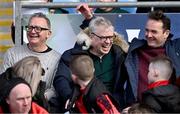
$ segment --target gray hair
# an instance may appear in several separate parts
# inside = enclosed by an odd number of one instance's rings
[[[43,73],[45,73],[43,68],[42,67],[39,59],[38,58],[38,57],[33,56],[29,56],[27,57],[26,57],[17,62],[14,66],[13,64],[13,70],[16,76],[19,77],[20,77],[27,81],[30,85],[32,89],[32,95],[34,96],[37,90],[39,83],[41,79],[41,76],[45,74]]]
[[[96,18],[92,19],[90,23],[89,24],[89,28],[90,32],[96,32],[97,28],[100,26],[104,26],[106,28],[112,28],[113,32],[114,30],[114,28],[111,22],[107,19],[103,17],[97,16]]]
[[[38,18],[42,18],[46,20],[48,27],[51,28],[51,23],[48,17],[42,13],[35,13],[30,17],[29,21],[28,25],[29,25],[32,19],[36,17]]]

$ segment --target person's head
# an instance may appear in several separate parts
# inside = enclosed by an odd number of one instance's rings
[[[103,17],[96,17],[95,19],[91,20],[90,24],[89,25],[89,31],[91,32],[89,32],[91,40],[92,40],[92,45],[91,43],[92,48],[90,50],[92,53],[100,57],[106,54],[108,54],[112,46],[113,40],[113,39],[115,36],[114,32],[114,28],[110,21]]]
[[[171,25],[170,20],[164,13],[163,15],[163,12],[159,10],[151,12],[150,11],[148,18],[148,19],[145,30],[145,36],[147,40],[147,42],[150,47],[158,47],[163,46],[168,38],[168,37],[170,33],[170,29]]]
[[[6,112],[15,113],[19,113],[28,114],[31,108],[32,98],[32,92],[30,86],[24,79],[20,78],[10,78],[12,79],[8,79],[4,85],[1,86],[4,88],[1,88],[1,92],[3,92],[3,93],[1,97],[3,96],[4,98],[4,103],[2,107],[4,111],[4,112],[8,113]]]
[[[128,110],[128,114],[142,114],[155,113],[155,111],[149,106],[145,104],[140,103],[136,103],[132,105]]]
[[[164,56],[159,56],[157,57],[156,57],[151,60],[149,65],[148,78],[149,83],[151,83],[162,80],[169,80],[172,74],[173,70],[173,66],[171,61],[168,57]]]
[[[71,61],[69,66],[72,73],[72,81],[73,79],[74,83],[79,84],[81,82],[87,82],[91,80],[94,76],[94,65],[92,59],[87,55],[75,55]]]
[[[112,10],[114,8],[112,7],[103,7],[99,9],[106,11],[104,12],[108,12]],[[95,0],[98,2],[117,2],[119,0]]]
[[[38,57],[33,56],[30,56],[26,57],[17,62],[14,66],[13,64],[12,70],[13,68],[13,72],[14,72],[16,77],[20,77],[26,80],[30,85],[32,89],[32,92],[33,96],[34,96],[37,90],[39,83],[41,79],[41,76],[43,76],[45,72],[41,65],[40,60],[39,61]]]
[[[46,45],[46,41],[51,35],[51,25],[50,20],[46,17],[47,16],[41,13],[36,13],[32,15],[29,20],[28,26],[26,26],[27,33],[27,37],[30,45],[33,46],[39,46]]]

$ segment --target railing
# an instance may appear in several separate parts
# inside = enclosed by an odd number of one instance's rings
[[[69,2],[51,3],[32,3],[28,2],[16,1],[15,4],[15,36],[15,45],[21,45],[21,26],[22,12],[22,8],[74,8],[78,5],[82,3],[78,2]],[[87,4],[91,7],[97,8],[98,7],[151,7],[152,11],[153,9],[153,7],[180,7],[180,2],[170,1],[168,2],[111,2],[107,3],[93,2],[87,2]]]

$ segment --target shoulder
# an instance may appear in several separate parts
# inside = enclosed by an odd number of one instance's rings
[[[48,112],[43,108],[34,102],[32,102],[32,107],[31,105],[32,113],[43,114],[48,114]]]
[[[27,47],[27,45],[22,45],[18,46],[14,46],[8,49],[7,52],[15,52],[25,50]]]

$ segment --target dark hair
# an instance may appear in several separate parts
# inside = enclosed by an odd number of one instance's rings
[[[170,19],[163,13],[164,12],[160,10],[156,10],[154,11],[153,11],[149,13],[148,18],[154,20],[158,21],[162,21],[163,25],[163,29],[166,30],[170,30],[171,26],[171,24]]]
[[[46,21],[49,28],[51,28],[51,24],[49,18],[47,18],[47,16],[42,13],[35,13],[30,17],[29,22],[30,25],[31,20],[36,17],[40,18],[44,18]]]
[[[130,108],[129,107],[128,114],[138,114],[151,113],[155,113],[155,112],[149,105],[142,103],[137,103],[133,104]]]

